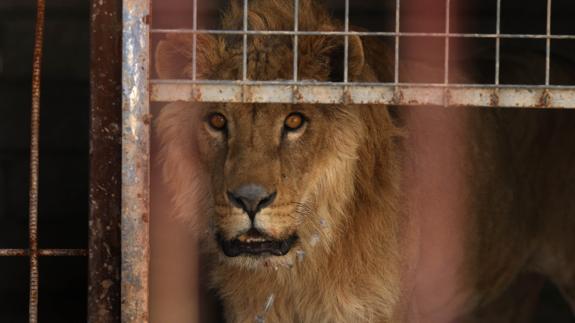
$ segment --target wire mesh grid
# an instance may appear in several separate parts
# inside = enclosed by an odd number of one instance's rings
[[[450,31],[451,1],[445,0],[446,20],[444,32],[409,32],[400,30],[401,12],[401,0],[395,0],[395,31],[350,31],[350,1],[345,0],[344,30],[340,31],[307,31],[299,30],[299,0],[294,0],[294,30],[250,30],[248,24],[249,0],[243,0],[243,29],[236,30],[199,29],[197,25],[197,0],[193,0],[194,23],[192,29],[150,29],[151,34],[188,33],[193,35],[193,55],[192,59],[193,71],[191,79],[179,80],[151,79],[151,101],[166,102],[180,100],[184,101],[266,103],[307,103],[362,104],[425,105],[461,106],[542,107],[575,108],[575,86],[550,84],[551,40],[575,40],[575,35],[567,34],[551,34],[552,14],[552,0],[546,0],[546,34],[521,34],[501,33],[501,0],[497,0],[495,33],[459,33]],[[316,36],[318,35],[343,36],[345,40],[343,65],[344,76],[342,82],[314,82],[298,78],[298,40],[300,36]],[[395,40],[393,78],[393,82],[370,83],[350,82],[348,77],[349,65],[349,36],[369,36],[390,37]],[[198,34],[234,35],[243,37],[243,77],[238,80],[201,80],[197,78],[197,38]],[[291,36],[293,40],[293,76],[292,80],[270,81],[256,81],[247,78],[247,37],[257,35]],[[545,41],[545,83],[531,85],[525,84],[504,84],[500,83],[501,67],[501,39],[528,39]],[[494,79],[488,84],[472,84],[454,83],[449,81],[451,52],[451,39],[495,39]],[[409,37],[426,37],[444,40],[443,67],[443,81],[432,83],[413,83],[400,81],[399,57],[401,39]]]

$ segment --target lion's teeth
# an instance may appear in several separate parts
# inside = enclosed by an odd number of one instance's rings
[[[253,243],[266,242],[267,240],[263,237],[257,237],[246,235],[242,235],[237,238],[237,239],[239,242],[246,243]]]
[[[248,237],[246,240],[246,242],[250,243],[251,242],[262,242],[266,241],[265,239],[261,238]]]

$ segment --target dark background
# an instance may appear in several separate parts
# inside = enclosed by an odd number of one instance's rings
[[[88,200],[89,52],[89,0],[48,0],[47,5],[42,84],[39,244],[41,248],[85,248],[87,241]],[[28,174],[29,153],[31,70],[35,15],[35,0],[0,0],[0,248],[27,248]],[[40,322],[84,322],[86,315],[86,258],[42,257],[40,261],[40,287],[39,312]],[[28,257],[0,257],[0,323],[26,322],[28,298]],[[502,33],[545,33],[545,0],[504,0],[502,11]],[[463,23],[453,27],[451,31],[495,33],[495,0],[452,1]],[[351,23],[373,30],[394,30],[394,1],[355,0],[351,2]],[[155,27],[169,28],[191,27],[191,0],[155,0],[153,20]],[[566,306],[553,286],[547,283],[537,313],[537,322],[573,322]],[[575,1],[567,0],[554,0],[553,30],[554,34],[574,34]],[[199,23],[202,27],[217,28],[217,17],[225,1],[199,1],[203,19]],[[545,40],[502,40],[502,55],[509,49],[540,53],[545,47]],[[468,54],[489,64],[493,63],[494,40],[468,40],[465,48],[477,48],[476,54]],[[555,56],[568,61],[575,53],[574,41],[552,41],[552,49]],[[414,11],[437,10],[440,14],[445,8],[425,5],[432,0],[423,0],[420,7],[402,10],[402,15],[408,15]],[[343,17],[343,0],[329,1],[335,16]],[[443,21],[428,23],[436,31],[443,32]],[[534,69],[542,69],[544,61],[533,61]],[[502,79],[504,83],[507,66],[502,60]],[[404,61],[415,60],[419,58],[401,56]],[[418,31],[408,29],[402,25],[402,31]],[[442,51],[442,42],[436,47]]]
[[[41,112],[39,227],[39,248],[85,248],[87,244],[88,192],[89,35],[89,1],[71,0],[48,0],[47,5],[42,81]],[[29,166],[31,69],[35,18],[35,0],[0,0],[0,248],[27,248]],[[39,322],[84,322],[86,314],[87,261],[85,257],[40,257]],[[0,257],[0,323],[27,322],[28,302],[28,257]]]

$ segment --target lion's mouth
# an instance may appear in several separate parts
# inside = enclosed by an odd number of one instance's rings
[[[265,235],[254,229],[252,229],[236,238],[229,240],[223,239],[221,235],[217,234],[217,240],[225,255],[229,257],[235,257],[243,254],[254,255],[262,255],[268,253],[275,256],[283,256],[287,254],[297,240],[297,235],[292,235],[286,239],[282,240],[275,239]]]

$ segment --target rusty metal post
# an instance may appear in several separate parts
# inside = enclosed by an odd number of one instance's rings
[[[121,11],[122,5],[121,0],[92,0],[91,4],[90,85],[91,100],[90,121],[90,210],[89,233],[89,272],[88,305],[88,323],[113,323],[120,322],[120,266],[121,256],[120,233],[121,201],[121,127],[121,66],[122,58],[121,45],[122,30]]]
[[[123,19],[122,74],[122,212],[121,229],[122,251],[122,287],[121,291],[122,309],[122,323],[147,323],[149,319],[148,299],[149,263],[149,209],[150,119],[148,81],[149,75],[149,0],[123,0],[122,15]]]

